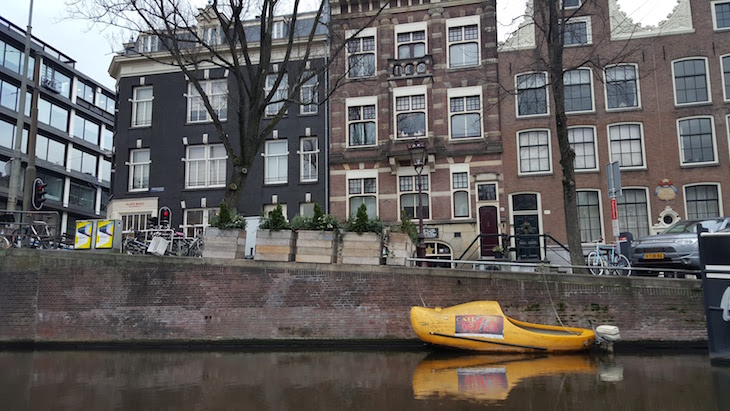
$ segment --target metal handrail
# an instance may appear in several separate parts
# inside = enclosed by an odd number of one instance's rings
[[[514,235],[504,234],[487,234],[479,233],[465,249],[463,253],[459,256],[458,260],[463,260],[464,256],[469,252],[477,241],[485,237],[497,237],[502,240],[496,244],[502,246],[506,255],[509,252],[516,252],[520,249],[515,240],[515,246],[512,246],[512,239],[525,238],[537,238],[539,245],[537,247],[542,250],[543,256],[547,254],[547,239],[551,240],[565,251],[569,253],[569,249],[557,240],[551,235],[546,233],[540,234],[518,234]],[[511,244],[508,248],[506,244]],[[539,241],[542,237],[543,241]]]

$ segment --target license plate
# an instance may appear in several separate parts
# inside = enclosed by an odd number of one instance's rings
[[[644,259],[664,259],[664,253],[645,253],[644,255]]]

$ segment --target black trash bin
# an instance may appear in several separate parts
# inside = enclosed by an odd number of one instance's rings
[[[633,243],[633,234],[630,232],[619,232],[619,245],[620,253],[627,257],[631,262],[632,256],[632,248],[631,244]]]

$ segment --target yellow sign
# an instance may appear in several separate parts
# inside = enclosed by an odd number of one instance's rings
[[[108,249],[112,248],[115,220],[100,220],[97,224],[97,229],[95,247],[97,249]]]
[[[78,250],[81,249],[91,249],[91,240],[92,222],[88,221],[76,221],[76,231],[75,236],[74,249]]]

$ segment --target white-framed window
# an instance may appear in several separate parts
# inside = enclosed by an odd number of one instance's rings
[[[273,116],[277,115],[284,105],[289,93],[288,74],[285,73],[281,75],[281,80],[278,86],[271,96],[270,103],[266,106],[265,113],[266,116]],[[270,74],[266,76],[265,90],[266,96],[273,92],[272,91],[280,74]]]
[[[208,97],[211,106],[220,120],[224,122],[227,118],[227,97],[228,91],[226,78],[219,80],[210,80],[200,81],[200,86]],[[189,82],[187,97],[187,120],[189,123],[204,122],[208,122],[212,121],[212,116],[208,112],[203,102],[203,98],[193,84]]]
[[[477,138],[482,136],[482,124],[481,97],[482,99],[481,87],[470,87],[466,88],[449,89],[447,95],[449,100],[450,134],[451,139]]]
[[[593,111],[593,96],[592,89],[593,89],[591,69],[574,69],[563,72],[565,105],[565,113],[588,112]]]
[[[641,107],[640,99],[638,73],[636,64],[622,64],[604,68],[605,82],[606,109],[610,110],[629,109]]]
[[[300,139],[300,182],[313,182],[318,180],[318,164],[319,154],[318,139],[315,137],[309,137]]]
[[[446,21],[448,40],[449,68],[473,66],[480,64],[480,23],[478,15],[451,19]]]
[[[202,36],[202,41],[209,46],[216,46],[222,44],[222,31],[220,26],[210,26],[212,27],[207,27],[203,29]]]
[[[272,212],[279,206],[281,207],[283,216],[287,221],[289,220],[288,216],[287,205],[286,203],[273,203],[271,204],[264,204],[263,207],[263,213],[266,217],[267,216]]]
[[[190,238],[205,234],[205,230],[210,224],[209,222],[211,218],[218,213],[219,209],[217,208],[199,208],[195,209],[184,209],[182,229],[186,237]]]
[[[725,101],[730,101],[730,55],[725,55],[720,58],[721,60],[722,73],[723,85],[723,93]]]
[[[600,192],[596,190],[576,190],[577,198],[578,220],[581,238],[581,243],[591,243],[596,241],[603,237],[600,201]]]
[[[348,215],[355,216],[360,206],[365,204],[369,218],[374,218],[378,216],[377,203],[377,196],[378,192],[377,185],[377,171],[367,172],[363,172],[359,171],[347,173],[347,186],[348,206],[349,210]]]
[[[145,86],[143,87],[136,87],[133,89],[132,108],[132,127],[140,127],[151,126],[152,120],[153,86]]]
[[[477,185],[477,201],[481,202],[486,201],[498,201],[497,194],[498,192],[496,183],[481,183]]]
[[[346,99],[348,130],[348,147],[372,146],[377,144],[377,97],[352,98]]]
[[[74,119],[73,135],[84,140],[89,142],[95,145],[99,144],[100,129],[100,125],[91,120],[85,118],[75,114]]]
[[[609,151],[611,161],[619,161],[621,168],[645,168],[645,159],[643,129],[642,123],[623,123],[621,124],[613,124],[608,126]]]
[[[282,39],[287,37],[288,36],[287,29],[286,31],[287,26],[284,21],[275,21],[277,22],[273,22],[272,29],[272,39],[276,40],[277,39]]]
[[[720,185],[716,183],[704,183],[684,186],[686,217],[688,219],[699,219],[720,217],[722,214],[722,207],[721,200]]]
[[[316,75],[313,75],[312,77],[302,83],[300,90],[300,114],[316,114],[318,111],[318,80]],[[305,73],[302,78],[306,78],[313,73]]]
[[[599,168],[597,157],[598,159],[595,127],[589,126],[581,126],[577,127],[572,127],[568,129],[568,136],[571,147],[575,153],[574,165],[575,171],[597,171]]]
[[[516,103],[517,115],[518,117],[549,114],[548,92],[547,83],[547,73],[543,72],[534,72],[530,73],[520,74],[516,76],[516,90],[517,88]]]
[[[200,145],[188,146],[186,149],[186,165],[185,188],[197,188],[220,187],[225,186],[226,180],[226,172],[227,154],[223,144],[211,144],[209,145]]]
[[[528,130],[517,132],[518,146],[518,159],[519,157],[518,170],[520,175],[537,173],[542,174],[547,174],[552,173],[550,134],[549,130],[539,129],[534,130]]]
[[[452,218],[468,218],[471,216],[470,193],[469,189],[470,185],[470,180],[468,168],[468,164],[460,164],[451,166],[451,187],[452,209]]]
[[[287,140],[271,140],[265,142],[264,163],[264,184],[277,184],[286,183],[288,180],[288,144]]]
[[[399,188],[400,210],[405,212],[406,216],[411,219],[418,219],[418,189],[419,179],[417,175],[410,175],[408,176],[399,176]],[[423,214],[423,219],[430,219],[429,194],[429,173],[425,172],[420,176],[421,202]]]
[[[677,126],[679,141],[681,165],[690,165],[710,164],[717,163],[717,150],[714,129],[714,119],[710,116],[705,117],[695,117],[691,118],[677,119]]]
[[[685,105],[711,102],[710,89],[710,80],[707,71],[707,58],[701,57],[697,57],[673,61],[672,66],[672,70],[674,82],[675,105]]]
[[[722,0],[711,1],[713,24],[714,30],[725,30],[730,29],[730,1]]]
[[[141,53],[146,53],[155,52],[160,50],[160,45],[159,38],[155,35],[139,35],[137,42],[137,51]]]
[[[368,28],[361,31],[356,37],[349,40],[347,44],[347,62],[348,78],[359,78],[376,76],[376,28]],[[351,31],[347,33],[348,38],[352,36],[357,32]]]
[[[137,149],[130,151],[128,166],[129,166],[129,178],[128,191],[145,191],[149,189],[150,166],[151,162],[149,149]]]
[[[314,215],[314,209],[315,203],[313,202],[302,202],[304,203],[300,203],[299,211],[299,215],[303,217],[313,217]]]
[[[617,207],[619,222],[619,228],[620,232],[631,232],[634,238],[650,235],[648,188],[627,188],[622,189],[622,196],[617,198]]]
[[[563,7],[566,9],[577,8],[581,6],[582,2],[581,0],[563,0]]]
[[[588,15],[584,17],[574,17],[565,22],[564,35],[564,46],[579,46],[592,44],[592,33],[590,17]]]
[[[425,86],[415,86],[413,87],[404,87],[398,88],[393,91],[395,102],[395,122],[396,138],[407,138],[422,137],[427,135],[427,105],[426,90]]]
[[[421,23],[401,24],[395,26],[396,46],[396,53],[397,59],[408,59],[424,57],[427,51],[426,22]]]
[[[72,146],[70,150],[70,158],[69,165],[71,170],[97,177],[97,171],[98,159],[96,155],[80,150]]]
[[[149,213],[129,214],[121,214],[122,228],[122,233],[132,233],[135,231],[143,230],[147,229],[148,221],[152,217],[152,213],[150,211]]]

